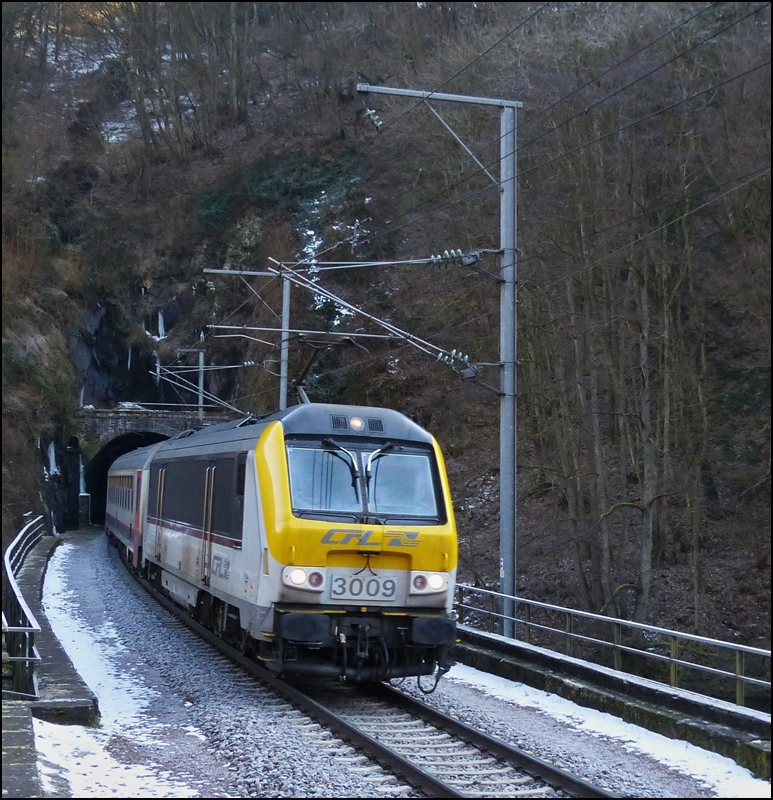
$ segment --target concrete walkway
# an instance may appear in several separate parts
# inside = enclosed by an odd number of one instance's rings
[[[63,540],[59,537],[44,537],[28,555],[16,579],[23,596],[41,628],[34,641],[42,660],[36,666],[39,699],[28,701],[2,698],[2,798],[45,798],[38,769],[32,717],[62,724],[96,725],[99,718],[97,699],[75,670],[67,655],[54,635],[42,609],[42,593],[43,581],[48,560],[55,547]]]

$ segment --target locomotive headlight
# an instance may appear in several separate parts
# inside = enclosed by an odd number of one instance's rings
[[[428,581],[430,588],[435,590],[439,590],[443,588],[445,584],[445,578],[440,574],[434,573],[429,576]]]
[[[307,576],[305,570],[298,568],[291,570],[289,578],[292,583],[299,586],[306,582]]]
[[[355,416],[350,419],[350,425],[352,429],[358,432],[364,430],[364,421],[360,418]]]
[[[288,588],[317,593],[322,593],[325,589],[325,568],[286,566],[282,572],[282,584]]]
[[[414,572],[412,574],[409,593],[414,594],[427,594],[438,593],[447,589],[449,585],[448,574],[438,573],[432,573]]]

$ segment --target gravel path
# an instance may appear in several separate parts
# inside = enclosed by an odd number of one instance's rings
[[[166,796],[180,795],[181,785],[194,797],[409,797],[418,795],[397,783],[378,781],[379,769],[370,762],[352,763],[353,751],[315,728],[302,729],[307,721],[177,622],[136,585],[102,535],[69,535],[66,543],[55,552],[45,586],[55,583],[48,602],[72,621],[100,645],[84,658],[84,645],[51,622],[78,669],[101,701],[105,748],[119,764],[148,766],[177,787]],[[461,680],[453,680],[453,669],[427,702],[556,763],[589,780],[628,797],[716,797],[700,780],[683,774],[628,748],[619,740],[595,735],[534,709],[499,699]],[[402,688],[418,694],[412,679]],[[126,688],[141,687],[127,696]]]

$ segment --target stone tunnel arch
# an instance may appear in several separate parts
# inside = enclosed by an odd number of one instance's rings
[[[135,449],[153,444],[169,437],[152,431],[133,431],[116,437],[103,446],[84,469],[86,491],[91,497],[91,524],[96,525],[104,525],[105,517],[107,486],[107,475],[110,465],[120,456]]]
[[[90,495],[90,524],[100,525],[104,523],[107,486],[107,472],[114,459],[132,450],[167,439],[181,432],[234,419],[234,412],[206,412],[201,419],[195,410],[179,409],[175,411],[150,410],[137,406],[129,408],[109,409],[83,409],[77,416],[77,441],[71,440],[69,449],[82,458],[85,492]],[[74,494],[73,527],[77,527],[77,521],[79,517],[78,472],[75,468],[73,485],[67,489]]]

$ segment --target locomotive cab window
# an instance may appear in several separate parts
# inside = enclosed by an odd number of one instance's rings
[[[290,446],[288,450],[290,481],[293,508],[302,511],[341,512],[361,512],[362,508],[357,482],[357,464],[344,454],[334,450],[325,450],[318,448]]]
[[[402,523],[434,525],[446,522],[439,479],[433,453],[387,443],[376,449],[364,443],[341,442],[326,438],[322,443],[288,443],[287,449],[292,509],[296,516],[323,520],[362,521],[367,517],[375,517],[379,524]]]
[[[413,454],[386,454],[374,461],[369,477],[369,507],[376,515],[385,514],[399,516],[417,516],[438,517],[437,504],[429,459],[425,455]]]

